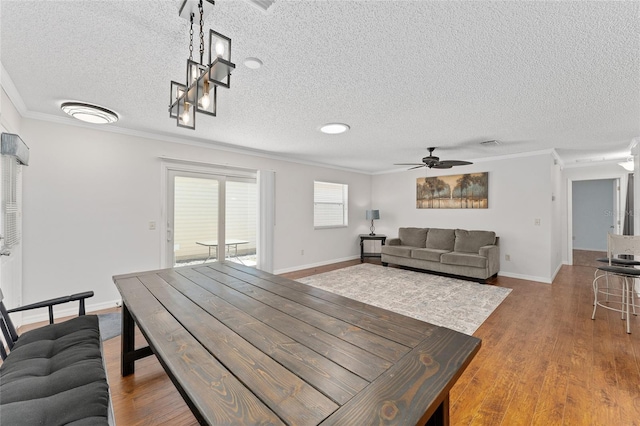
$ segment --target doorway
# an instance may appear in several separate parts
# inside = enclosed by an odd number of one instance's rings
[[[169,169],[167,175],[167,208],[165,264],[170,267],[181,266],[226,260],[249,266],[255,267],[257,256],[257,218],[258,214],[256,178],[251,176],[236,176],[198,171]]]
[[[571,221],[571,243],[572,265],[596,267],[600,264],[595,260],[607,256],[607,233],[614,233],[619,234],[621,230],[619,217],[620,207],[620,178],[611,178],[609,179],[601,179],[573,181],[571,186],[572,190],[571,199],[572,210]]]

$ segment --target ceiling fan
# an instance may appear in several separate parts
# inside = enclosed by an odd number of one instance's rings
[[[429,156],[422,158],[422,164],[416,163],[396,163],[393,165],[399,165],[416,166],[409,169],[410,170],[422,167],[441,169],[448,169],[454,166],[470,165],[474,163],[471,162],[458,160],[446,160],[440,161],[439,157],[433,155],[433,151],[437,148],[435,147],[428,148],[429,152]]]

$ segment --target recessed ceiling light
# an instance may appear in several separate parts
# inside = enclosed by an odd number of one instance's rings
[[[346,124],[340,123],[327,123],[320,128],[320,131],[326,134],[338,134],[343,133],[349,130],[350,126]]]
[[[260,59],[253,57],[249,57],[244,60],[244,64],[247,68],[254,69],[259,69],[263,64],[263,63]]]
[[[94,124],[107,124],[116,122],[119,118],[116,113],[108,109],[95,105],[79,102],[66,102],[61,105],[61,109],[66,113],[71,116],[82,121]]]

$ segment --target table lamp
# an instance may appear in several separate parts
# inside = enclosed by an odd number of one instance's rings
[[[379,210],[366,210],[366,219],[371,221],[370,232],[371,230],[370,236],[375,236],[376,234],[375,233],[374,220],[380,219],[380,217]]]

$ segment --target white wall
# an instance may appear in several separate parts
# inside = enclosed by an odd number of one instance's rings
[[[380,210],[381,218],[376,224],[376,232],[385,233],[389,236],[397,236],[398,227],[416,226],[421,227],[474,229],[495,231],[500,238],[501,264],[500,274],[550,283],[556,268],[551,266],[551,236],[553,222],[551,194],[553,189],[552,180],[553,157],[550,152],[523,157],[515,157],[478,162],[473,165],[448,170],[422,169],[377,175],[373,179],[373,204]],[[446,175],[489,171],[489,209],[417,209],[415,205],[416,193],[416,181],[417,177]],[[505,254],[510,254],[511,261],[505,261]],[[536,219],[540,219],[540,226],[534,225]]]
[[[109,306],[120,297],[112,281],[112,275],[160,268],[160,229],[148,230],[150,220],[161,224],[162,215],[160,156],[250,168],[274,170],[276,177],[276,213],[274,267],[276,273],[359,257],[358,234],[367,230],[364,210],[370,206],[371,177],[367,175],[182,144],[161,141],[86,128],[29,119],[24,119],[22,137],[31,149],[31,162],[24,174],[24,304],[50,297],[92,289],[97,294],[89,303],[91,308]],[[349,227],[315,231],[313,227],[313,183],[314,179],[349,184]]]

